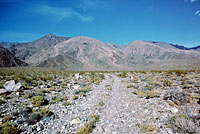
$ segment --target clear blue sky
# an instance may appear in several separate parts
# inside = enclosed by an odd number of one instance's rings
[[[0,41],[23,42],[35,40],[47,34],[52,33],[61,36],[73,37],[76,36],[85,36],[95,38],[104,42],[110,42],[114,43],[127,44],[132,41],[137,40],[148,40],[161,41],[183,45],[189,47],[200,45],[200,0],[0,0]]]

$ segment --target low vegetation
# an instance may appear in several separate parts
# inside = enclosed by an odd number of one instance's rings
[[[97,115],[93,115],[92,114],[91,119],[87,124],[84,124],[86,125],[77,132],[74,134],[91,134],[93,129],[95,128],[96,121],[97,123],[99,120],[99,116]]]
[[[8,123],[8,122],[4,122],[6,123],[0,124],[0,134],[17,134],[19,132],[19,128]]]
[[[33,106],[37,106],[38,107],[44,105],[48,103],[46,99],[42,96],[35,96],[31,98],[30,101]]]
[[[155,126],[151,123],[142,123],[140,126],[141,132],[145,133],[149,132],[153,132],[155,130]]]

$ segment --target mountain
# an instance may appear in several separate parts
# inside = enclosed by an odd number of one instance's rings
[[[0,67],[9,67],[20,66],[24,66],[28,65],[28,64],[18,59],[13,55],[9,52],[10,51],[2,47],[0,47]]]
[[[87,37],[79,36],[81,37],[75,37],[57,44],[53,46],[48,49],[40,51],[36,53],[27,59],[27,62],[32,63],[36,65],[40,64],[47,59],[55,57],[59,55],[66,55],[74,59],[79,61],[84,64],[84,68],[93,69],[97,68],[102,69],[107,69],[115,67],[122,67],[124,66],[119,64],[123,59],[124,55],[121,51],[98,40]]]
[[[200,52],[200,46],[195,47],[189,49],[195,50]]]
[[[149,68],[147,69],[171,68],[176,67],[174,69],[199,67],[200,63],[200,56],[199,47],[188,49],[182,46],[170,44],[169,43],[152,41],[145,41],[137,40],[132,42],[127,45],[123,45],[110,43],[105,43],[95,39],[87,37],[80,36],[71,38],[65,37],[61,37],[51,34],[49,34],[35,41],[30,42],[26,43],[17,43],[9,47],[9,50],[18,58],[25,61],[25,62],[34,66],[49,68],[56,68],[72,70],[129,70],[142,69]]]
[[[49,59],[43,61],[36,66],[38,67],[53,68],[63,69],[74,70],[78,70],[82,69],[82,68],[84,64],[81,62],[77,60],[72,58],[72,57],[65,55],[58,55],[56,56],[51,58],[47,58]]]
[[[39,51],[47,49],[52,46],[56,44],[69,39],[69,37],[60,37],[53,34],[49,34],[37,40],[31,42],[25,43],[18,43],[14,45],[9,48],[10,52],[14,54],[16,57],[26,61],[26,59]]]
[[[117,44],[109,43],[105,43],[105,44],[118,49],[122,50],[125,46],[126,45]]]
[[[166,59],[176,59],[193,58],[200,58],[200,53],[192,50],[185,50],[179,49],[166,43],[160,42],[161,43],[147,42],[138,40],[133,42],[132,42],[127,45],[123,50],[124,53],[130,55],[139,55],[148,58]]]
[[[20,43],[16,42],[0,42],[0,47],[9,48]]]

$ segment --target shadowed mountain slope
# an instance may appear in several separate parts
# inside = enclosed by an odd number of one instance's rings
[[[28,65],[28,64],[18,59],[12,55],[9,51],[9,50],[6,49],[2,47],[0,47],[0,67],[9,67],[20,66],[24,66]]]
[[[78,70],[82,69],[82,68],[84,64],[81,62],[77,60],[70,57],[71,56],[63,55],[57,55],[57,56],[50,58],[46,60],[45,60],[38,65],[37,65],[38,67],[53,68],[65,69],[72,70]]]

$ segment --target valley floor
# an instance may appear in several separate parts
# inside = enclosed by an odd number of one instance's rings
[[[199,96],[200,94],[200,72],[127,72],[114,72],[112,73],[98,73],[101,75],[94,75],[103,78],[100,80],[91,81],[91,90],[82,89],[81,87],[86,87],[85,83],[91,79],[85,74],[77,79],[71,79],[67,86],[60,91],[51,89],[49,93],[45,93],[45,97],[49,100],[57,100],[51,96],[61,95],[67,96],[67,105],[63,105],[64,100],[50,103],[47,105],[41,106],[53,112],[53,116],[47,116],[28,126],[26,124],[19,125],[21,129],[28,128],[20,133],[57,134],[90,134],[88,133],[97,134],[127,134],[158,133],[162,134],[185,133],[200,133],[199,127],[200,123],[200,110],[199,106],[200,100]],[[6,111],[11,114],[16,108],[10,109],[7,105],[12,105],[13,100],[7,100],[6,104],[1,104],[1,108],[5,109],[0,111],[3,115]],[[27,100],[26,105],[36,111],[39,109],[32,106]],[[63,83],[66,79],[60,79],[59,83]],[[41,86],[39,88],[45,88],[49,90],[48,88]],[[20,98],[17,102],[21,102]]]

